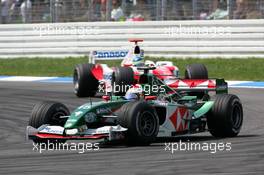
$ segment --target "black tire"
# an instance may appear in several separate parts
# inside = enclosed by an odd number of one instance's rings
[[[78,66],[77,64],[74,70],[73,77],[74,91],[77,97],[94,97],[98,89],[99,83],[99,82],[94,76],[91,71],[92,69],[95,65],[93,64],[79,64]]]
[[[185,73],[185,79],[208,79],[208,72],[206,66],[202,64],[197,64],[197,63],[195,64],[191,64],[186,66]],[[206,93],[204,92],[189,92],[188,95],[195,96],[196,96],[200,99],[202,99]]]
[[[61,103],[49,101],[45,101],[35,105],[32,111],[29,121],[29,125],[35,128],[38,128],[42,125],[47,124],[51,125],[62,126],[63,127],[67,119],[65,118],[60,118],[60,116],[68,116],[71,114],[70,113],[67,107]],[[47,143],[48,140],[47,139],[39,139],[35,138],[37,139],[33,139],[34,142],[39,143]],[[64,140],[49,140],[51,142],[64,142]]]
[[[158,133],[159,129],[159,119],[155,109],[145,102],[141,101],[136,101],[134,102],[130,102],[123,105],[118,114],[119,120],[122,127],[128,128],[127,134],[126,137],[127,144],[132,145],[148,145],[154,141]]]
[[[113,73],[112,77],[112,81],[113,93],[116,95],[123,96],[129,88],[129,86],[133,85],[135,80],[134,79],[134,73],[132,68],[130,67],[116,67]]]
[[[214,104],[214,105],[209,113],[207,117],[207,120],[208,128],[211,134],[216,137],[234,137],[238,135],[242,126],[243,120],[243,108],[239,98],[235,95],[229,94],[220,94],[216,96]]]
[[[185,79],[208,79],[208,72],[206,66],[202,64],[189,64],[191,65],[187,65],[185,71]]]

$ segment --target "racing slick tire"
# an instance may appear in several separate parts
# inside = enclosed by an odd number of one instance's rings
[[[208,72],[206,66],[204,64],[200,64],[196,63],[197,64],[191,64],[186,66],[185,73],[185,78],[188,79],[208,79]]]
[[[185,79],[208,79],[208,72],[206,66],[204,64],[200,64],[196,63],[197,64],[191,64],[186,66],[185,73]],[[188,95],[195,96],[196,96],[200,99],[202,99],[205,95],[207,93],[203,92],[189,92]]]
[[[29,120],[29,126],[31,126],[35,128],[39,128],[42,125],[47,124],[52,125],[61,126],[63,127],[67,119],[65,118],[59,118],[62,116],[68,116],[71,114],[70,113],[67,107],[61,103],[49,101],[45,101],[40,103],[39,103],[34,106]],[[47,143],[49,139],[45,139],[35,138],[32,140],[36,143]],[[49,140],[50,143],[58,142],[61,143],[65,142],[65,140],[55,139],[56,140],[52,139],[54,140]]]
[[[130,86],[134,84],[135,80],[134,79],[134,73],[132,68],[130,67],[116,67],[114,70],[112,77],[112,81],[113,93],[116,95],[122,96],[125,95],[126,91],[128,90]],[[118,86],[118,90],[117,88]]]
[[[216,96],[214,104],[214,105],[209,113],[207,117],[207,122],[209,131],[213,136],[218,137],[234,137],[238,135],[242,126],[243,120],[243,108],[240,100],[236,95],[228,94],[220,94]]]
[[[157,114],[154,108],[147,103],[142,101],[136,101],[132,102],[129,102],[123,105],[119,112],[118,116],[120,123],[122,127],[128,128],[126,136],[126,143],[129,145],[148,145],[154,141],[158,133],[159,129],[159,119]]]
[[[92,73],[91,71],[95,65],[93,64],[77,64],[74,70],[73,77],[74,91],[77,97],[94,97],[98,89],[99,83],[99,82]]]

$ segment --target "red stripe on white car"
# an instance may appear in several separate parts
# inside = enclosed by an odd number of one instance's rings
[[[177,89],[215,89],[216,87],[216,81],[214,80],[195,80],[189,79],[186,79],[182,80],[175,80],[174,82],[170,83],[167,84],[172,88]]]

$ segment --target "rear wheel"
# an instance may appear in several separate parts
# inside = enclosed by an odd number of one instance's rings
[[[31,116],[29,120],[29,125],[35,128],[38,128],[43,125],[46,124],[58,126],[62,126],[63,127],[67,119],[65,118],[61,118],[61,116],[68,116],[71,114],[70,113],[67,107],[61,103],[49,101],[45,101],[35,105],[32,111]],[[47,143],[48,140],[46,139],[42,139],[36,138],[32,140],[37,143]],[[49,142],[64,142],[64,140],[49,140]]]
[[[197,64],[197,63],[195,64],[191,64],[186,66],[185,75],[185,79],[208,79],[208,72],[206,66],[202,64]]]
[[[208,79],[208,72],[206,66],[202,64],[197,64],[197,63],[195,64],[191,64],[186,66],[185,73],[185,79]],[[196,96],[201,99],[202,98],[203,98],[206,93],[204,92],[189,92],[188,95],[195,96]]]
[[[98,89],[99,83],[99,82],[94,76],[91,71],[94,67],[96,65],[92,64],[78,64],[80,65],[76,65],[73,75],[74,91],[77,97],[94,97]]]
[[[235,95],[229,94],[222,94],[220,95],[216,95],[214,105],[209,113],[207,117],[208,128],[211,134],[216,137],[233,137],[238,135],[242,126],[243,120],[243,110],[242,105],[239,98]]]
[[[126,140],[129,145],[147,145],[154,141],[158,133],[159,129],[159,119],[155,110],[155,109],[145,102],[137,101],[135,102],[131,102],[124,104],[120,110],[118,117],[119,117],[120,123],[122,127],[128,128]]]
[[[130,67],[116,67],[114,73],[113,71],[112,81],[113,93],[116,95],[122,96],[125,95],[126,91],[128,90],[130,86],[134,84],[134,73],[132,68]]]

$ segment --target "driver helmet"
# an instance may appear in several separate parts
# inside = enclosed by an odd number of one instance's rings
[[[132,61],[133,65],[135,66],[144,64],[144,61],[142,57],[138,55],[134,55]]]
[[[126,100],[138,100],[140,96],[140,94],[136,88],[130,88],[126,93],[124,97]]]

